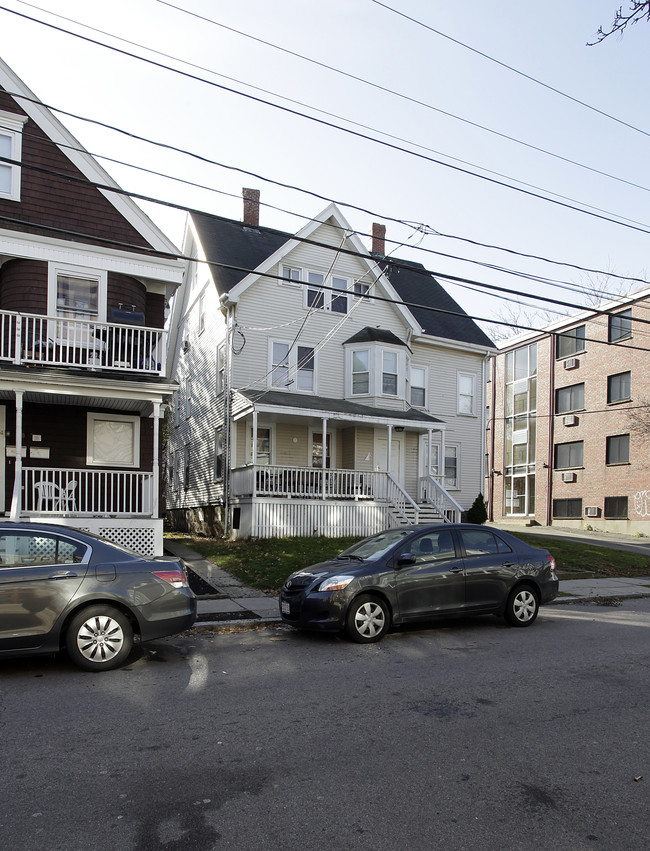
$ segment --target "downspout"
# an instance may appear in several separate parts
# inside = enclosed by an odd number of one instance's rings
[[[20,517],[22,506],[21,494],[22,478],[22,425],[23,403],[23,391],[15,390],[16,406],[15,451],[16,449],[15,468],[15,475],[13,489],[10,517],[11,521],[17,521]]]
[[[546,526],[550,526],[552,522],[552,504],[553,466],[554,462],[553,451],[554,429],[554,421],[555,407],[554,403],[555,389],[555,368],[556,346],[556,336],[553,332],[549,338],[550,342],[549,349],[550,356],[549,375],[549,403],[547,459],[547,488],[546,511]]]

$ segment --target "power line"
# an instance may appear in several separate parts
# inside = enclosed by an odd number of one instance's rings
[[[590,166],[489,127],[372,81],[248,33],[164,0],[155,0],[160,4],[176,10],[201,21],[211,24],[268,47],[396,97],[433,111],[534,151],[643,191],[650,192],[650,188],[637,183]],[[228,76],[227,79],[314,110],[351,123],[409,144],[431,151],[428,147],[390,134],[314,107]],[[226,77],[202,66],[195,66],[182,60],[154,50],[153,52],[218,75]],[[459,162],[466,162],[443,152],[433,152]],[[476,164],[465,163],[475,168],[484,168]],[[482,169],[493,174],[497,174],[489,169]],[[100,30],[105,35],[111,35]],[[508,177],[511,181],[516,179]]]
[[[414,227],[414,223],[409,221],[374,212],[362,207],[347,202],[335,200],[323,195],[294,185],[283,183],[250,171],[213,160],[191,151],[143,137],[117,127],[42,103],[40,100],[27,97],[18,93],[8,92],[12,97],[45,106],[50,110],[89,123],[109,129],[122,135],[198,159],[203,162],[246,175],[273,185],[299,192],[329,203],[335,203],[339,206],[354,210],[408,227]],[[645,284],[649,283],[644,279],[620,275],[535,255],[527,254],[510,249],[478,242],[454,235],[444,234],[420,224],[419,228],[427,228],[429,233],[446,238],[462,240],[471,244],[496,250],[502,250],[512,254],[549,263],[562,265],[590,273],[604,275]],[[517,270],[508,270],[478,261],[448,254],[420,246],[413,246],[413,249],[453,259],[485,266],[512,274],[524,277],[528,274]],[[136,169],[140,167],[99,155],[95,155]],[[190,185],[219,192],[219,190],[186,181]],[[86,150],[59,143],[61,147],[66,147],[88,154]],[[179,180],[181,179],[155,172],[151,172],[170,179]],[[167,203],[158,199],[144,198],[155,203]],[[292,211],[280,210],[291,215],[299,215]],[[552,285],[550,279],[542,279]],[[170,204],[184,210],[182,206]],[[306,219],[310,217],[300,216]]]
[[[481,51],[431,26],[388,5],[380,0],[370,0],[374,3],[397,15],[466,49],[506,69],[566,99],[645,136],[650,137],[650,133],[564,92]]]
[[[55,30],[129,57],[239,96],[348,134],[379,145],[455,171],[528,196],[605,221],[643,233],[650,234],[649,225],[638,226],[626,221],[624,217],[610,218],[616,214],[601,215],[583,207],[577,207],[559,200],[542,195],[472,171],[402,147],[368,135],[263,99],[179,69],[173,68],[157,61],[131,53],[122,49],[34,18],[0,5],[0,9]]]

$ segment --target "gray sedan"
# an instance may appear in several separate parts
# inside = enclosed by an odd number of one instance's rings
[[[101,671],[116,668],[129,658],[135,639],[147,641],[190,629],[196,618],[196,599],[188,585],[186,569],[182,560],[162,557],[149,559],[87,533],[57,525],[0,522],[0,657],[52,653],[64,649],[75,664],[84,670]]]

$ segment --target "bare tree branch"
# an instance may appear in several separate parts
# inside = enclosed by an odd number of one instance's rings
[[[622,6],[616,11],[614,22],[609,30],[604,30],[602,26],[597,30],[597,37],[595,41],[586,43],[589,47],[600,43],[609,36],[615,33],[622,33],[624,29],[639,22],[644,18],[650,21],[650,0],[631,0],[630,5],[630,9],[628,13],[623,13]]]

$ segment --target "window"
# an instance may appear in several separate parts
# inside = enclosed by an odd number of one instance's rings
[[[397,353],[384,351],[382,354],[382,394],[396,396],[397,394]]]
[[[315,392],[315,351],[313,347],[301,346],[293,346],[288,343],[271,341],[271,361],[270,382],[271,386],[311,393]]]
[[[173,467],[172,469],[173,487],[177,491],[180,487],[180,451],[176,450],[173,454],[172,461]]]
[[[356,298],[360,298],[368,294],[370,287],[370,285],[361,281],[354,281],[353,287],[353,291]]]
[[[224,458],[223,435],[221,428],[216,428],[214,432],[214,452],[213,479],[216,481],[223,479],[223,464]]]
[[[324,282],[324,277],[321,273],[307,272],[307,279],[308,283],[307,292],[307,306],[311,308],[321,309],[325,307],[323,286]]]
[[[628,499],[625,495],[624,497],[606,497],[604,501],[604,517],[614,519],[627,519],[628,515]]]
[[[179,391],[175,389],[173,396],[174,423],[177,428],[180,424],[180,404]]]
[[[27,121],[27,117],[12,113],[0,111],[0,157],[20,162],[22,157],[22,128]],[[20,201],[21,179],[21,166],[0,161],[0,198],[16,201]]]
[[[86,559],[87,547],[81,543],[56,536],[39,533],[17,532],[0,535],[0,558],[4,566],[19,567],[41,565],[66,564],[78,564]]]
[[[218,396],[225,391],[225,347],[223,344],[218,347],[217,352],[216,364],[217,368],[216,383],[216,392]]]
[[[583,441],[568,442],[570,443],[557,444],[555,447],[555,461],[554,465],[555,469],[559,469],[581,467],[583,464],[583,449],[584,445]]]
[[[331,294],[331,310],[334,312],[343,313],[347,313],[348,297],[347,298],[348,279],[334,276],[331,279],[333,291]]]
[[[426,408],[426,369],[412,366],[410,372],[410,404],[415,407]]]
[[[107,272],[89,268],[58,265],[50,262],[48,269],[48,315],[61,318],[48,323],[48,335],[59,343],[96,353],[103,349],[105,344],[95,335],[92,323],[106,321]]]
[[[608,338],[609,342],[615,342],[624,339],[630,338],[632,334],[632,311],[631,308],[624,311],[609,316],[608,325]]]
[[[87,416],[87,465],[92,466],[119,467],[139,468],[140,460],[140,417],[114,414],[104,414],[89,412]]]
[[[369,394],[369,350],[353,351],[352,360],[352,395]]]
[[[185,418],[188,419],[192,416],[192,378],[188,376],[185,380]]]
[[[458,450],[456,446],[445,445],[445,476],[443,484],[445,488],[454,489],[458,489]],[[440,447],[436,444],[432,444],[432,456],[430,468],[430,474],[438,479],[440,470]]]
[[[273,342],[272,347],[272,364],[271,385],[277,387],[287,387],[289,382],[289,343]]]
[[[606,464],[611,465],[629,463],[629,434],[608,436],[606,440]]]
[[[202,334],[205,328],[205,293],[202,293],[199,298],[198,305],[198,335]]]
[[[556,413],[559,414],[584,409],[584,383],[580,383],[572,386],[561,388],[556,391]]]
[[[585,326],[581,325],[573,329],[557,336],[557,353],[556,355],[558,359],[570,357],[577,353],[585,351]]]
[[[607,403],[615,403],[623,401],[629,401],[631,398],[631,372],[626,372],[608,376],[607,381]]]
[[[191,466],[190,462],[191,458],[191,447],[189,443],[184,445],[183,466],[183,485],[185,490],[190,489],[190,482]]]
[[[267,427],[258,427],[257,432],[256,461],[257,465],[269,465],[271,462],[271,429]],[[252,462],[253,456],[253,433],[251,428],[250,435],[250,457]]]
[[[553,499],[553,517],[560,519],[582,519],[582,499]]]
[[[301,281],[301,271],[299,268],[284,266],[282,268],[282,276],[284,285],[298,285]]]
[[[467,415],[475,415],[475,376],[471,374],[458,373],[458,384],[457,382],[458,395],[457,408],[458,414]]]
[[[314,432],[312,439],[312,467],[321,468],[323,467],[323,443],[322,432]],[[326,439],[325,466],[328,470],[330,467],[330,458],[331,434],[327,432]]]
[[[511,548],[500,538],[488,530],[464,530],[460,529],[460,534],[467,556],[480,556],[489,554],[504,553],[508,553],[512,552]]]

